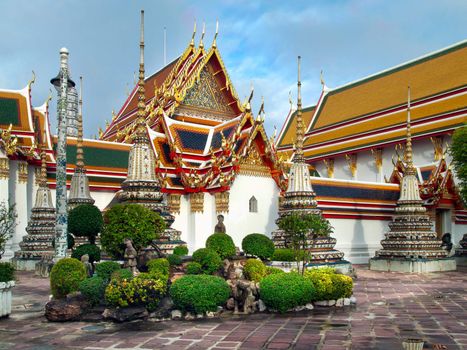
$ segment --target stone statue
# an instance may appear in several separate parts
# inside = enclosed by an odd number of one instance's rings
[[[92,277],[93,273],[93,267],[91,263],[89,261],[89,255],[87,254],[83,254],[85,255],[82,255],[80,260],[84,265],[86,269],[86,273],[88,277]]]
[[[217,217],[218,221],[214,229],[214,233],[226,233],[226,228],[223,222],[224,220],[224,216],[222,215],[218,215]]]
[[[124,266],[126,268],[130,268],[131,271],[134,276],[138,274],[137,265],[137,252],[135,248],[133,246],[131,239],[128,238],[124,240],[126,247],[124,254],[124,261],[125,259]]]
[[[449,255],[450,251],[451,252],[453,245],[450,233],[445,233],[442,237],[442,243],[441,247],[447,251]]]

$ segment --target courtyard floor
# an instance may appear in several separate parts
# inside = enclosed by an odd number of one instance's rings
[[[158,323],[151,321],[139,321],[123,324],[96,322],[49,323],[43,316],[43,309],[49,294],[48,279],[37,278],[31,273],[19,273],[17,285],[14,289],[13,310],[10,318],[0,319],[0,349],[155,349],[354,349],[402,349],[402,340],[406,338],[421,338],[425,340],[425,349],[467,349],[467,267],[460,267],[457,272],[416,275],[368,271],[366,266],[356,266],[357,274],[354,291],[358,305],[341,308],[319,308],[297,314],[276,315],[268,314],[256,314],[248,316],[228,316],[216,319],[193,321],[173,321]]]

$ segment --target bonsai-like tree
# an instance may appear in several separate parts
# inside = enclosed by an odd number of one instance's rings
[[[82,204],[73,209],[69,212],[68,219],[68,231],[75,236],[83,237],[87,237],[91,244],[95,244],[95,240],[98,234],[102,231],[103,225],[103,219],[102,215],[100,211],[96,206],[88,204]]]
[[[467,126],[462,126],[464,127],[459,128],[453,133],[451,146],[450,149],[450,153],[453,159],[453,163],[455,171],[460,183],[460,190],[461,196],[465,204],[467,204]]]
[[[15,205],[8,205],[2,201],[0,204],[0,259],[4,252],[6,243],[12,235],[12,231],[17,224],[16,222],[17,214],[15,209]]]
[[[333,229],[328,220],[327,220],[318,214],[307,214],[303,215],[297,214],[291,214],[280,219],[278,223],[279,228],[285,231],[286,237],[294,252],[298,271],[304,274],[305,266],[310,260],[309,248],[313,245],[313,241],[318,237],[327,237],[332,233]]]

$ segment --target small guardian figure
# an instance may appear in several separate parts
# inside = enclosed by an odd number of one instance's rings
[[[226,233],[226,228],[223,222],[224,222],[224,216],[222,215],[218,215],[217,217],[218,221],[214,229],[214,233]]]
[[[85,254],[81,256],[80,261],[84,264],[86,271],[86,273],[88,277],[92,277],[93,275],[93,266],[89,261],[89,255],[87,254]]]
[[[137,252],[132,243],[131,239],[127,238],[123,241],[126,246],[126,248],[124,254],[124,266],[125,268],[129,268],[132,272],[133,276],[135,276],[138,274],[137,265]]]

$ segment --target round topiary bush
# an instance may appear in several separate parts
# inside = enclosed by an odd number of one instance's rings
[[[96,236],[102,231],[103,225],[103,219],[102,215],[100,211],[96,206],[88,204],[83,204],[74,208],[69,212],[68,217],[68,231],[76,236],[84,237],[88,238],[90,243],[94,245]]]
[[[276,267],[268,266],[266,268],[266,273],[267,275],[276,274],[282,274],[286,272],[281,269]]]
[[[291,262],[295,261],[295,254],[293,250],[291,249],[283,248],[279,248],[281,249],[275,249],[271,260],[274,261]]]
[[[104,229],[101,235],[101,243],[104,250],[114,258],[119,259],[123,258],[125,248],[124,241],[125,237],[131,239],[136,250],[138,251],[142,248],[148,246],[166,227],[163,219],[160,215],[141,205],[135,204],[117,204],[105,213],[104,218],[105,224]]]
[[[194,262],[200,263],[204,274],[211,274],[219,270],[222,266],[222,261],[219,255],[214,251],[210,249],[206,248],[201,248],[194,252],[192,257]]]
[[[93,276],[82,281],[79,285],[79,290],[81,293],[88,301],[92,305],[96,305],[104,300],[105,289],[107,284],[105,282],[102,278],[97,276]]]
[[[172,254],[167,256],[167,259],[171,267],[172,266],[177,266],[182,264],[182,260],[180,256],[178,255]]]
[[[160,258],[158,259],[154,259],[149,261],[147,265],[149,274],[156,276],[160,276],[162,278],[167,279],[169,278],[170,270],[170,264],[168,260],[164,258]]]
[[[173,253],[175,255],[183,256],[188,255],[188,248],[185,246],[178,246],[174,248]]]
[[[334,288],[332,279],[332,275],[335,275],[334,271],[330,271],[329,269],[314,268],[316,269],[306,270],[305,269],[304,276],[313,283],[315,290],[313,301],[329,300],[333,299],[334,292]]]
[[[332,299],[347,298],[349,298],[353,293],[353,281],[351,277],[341,274],[336,274],[331,274],[331,278],[333,286],[333,290]]]
[[[273,256],[274,250],[274,243],[270,238],[263,234],[256,233],[252,233],[244,237],[242,241],[242,248],[245,253],[249,255],[255,256],[263,260],[269,260]]]
[[[97,245],[93,244],[83,244],[74,249],[71,256],[73,258],[80,260],[83,255],[88,254],[89,256],[89,262],[92,263],[97,262],[95,261],[100,261],[101,257],[101,251]]]
[[[258,282],[262,280],[267,274],[267,269],[263,262],[259,260],[253,259],[248,259],[244,266],[244,267],[243,271],[246,278],[252,281]]]
[[[121,267],[119,263],[112,261],[105,261],[96,265],[95,269],[96,275],[102,278],[107,281],[109,281],[113,272],[121,269]]]
[[[186,275],[174,282],[170,289],[170,295],[174,303],[175,307],[184,311],[189,311],[198,314],[210,311],[216,311],[218,306],[222,305],[226,302],[230,295],[230,289],[225,280],[217,276],[201,275]]]
[[[225,259],[236,255],[236,250],[235,245],[232,239],[229,235],[222,233],[215,233],[208,237],[206,244],[206,248],[210,249],[214,251],[219,255],[221,259]]]
[[[52,294],[55,298],[63,298],[70,293],[79,290],[79,285],[86,277],[86,267],[79,261],[72,258],[63,258],[56,263],[53,267],[50,274],[50,283]]]
[[[186,274],[191,275],[197,275],[203,273],[201,264],[195,262],[191,262],[187,264],[186,269]]]
[[[304,305],[313,299],[314,291],[314,286],[309,280],[296,273],[285,273],[283,274],[273,274],[265,277],[260,283],[260,297],[268,308],[275,309],[282,313],[297,306]]]
[[[134,277],[132,271],[126,268],[122,269],[120,269],[113,272],[112,272],[111,276],[111,280],[120,280],[118,281],[126,280],[130,280]]]

